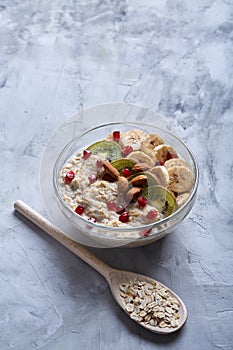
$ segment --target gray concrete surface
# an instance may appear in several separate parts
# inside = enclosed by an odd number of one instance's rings
[[[233,70],[232,51],[233,6],[230,0],[167,1],[139,0],[74,1],[68,0],[15,1],[1,0],[0,8],[0,189],[0,350],[25,350],[32,349],[55,350],[74,349],[127,350],[174,349],[181,350],[212,349],[233,350],[232,330],[233,318],[233,161],[232,82]],[[39,172],[41,159],[47,141],[54,131],[67,117],[87,107],[111,101],[141,104],[163,114],[196,155],[200,168],[200,183],[197,201],[188,218],[169,236],[149,246],[135,249],[91,249],[100,257],[113,266],[148,274],[174,289],[185,301],[189,314],[188,322],[180,332],[166,337],[149,333],[130,320],[113,301],[107,285],[101,276],[42,232],[13,212],[13,203],[18,197],[46,216],[40,194]]]

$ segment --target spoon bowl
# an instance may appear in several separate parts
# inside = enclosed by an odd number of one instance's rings
[[[80,244],[71,239],[58,228],[22,201],[18,200],[14,205],[15,209],[28,219],[31,221],[64,246],[91,266],[105,277],[110,287],[113,297],[120,307],[129,315],[126,309],[126,303],[123,296],[121,294],[120,286],[135,280],[140,282],[144,282],[154,284],[158,287],[165,288],[172,297],[178,300],[179,304],[179,311],[178,315],[179,317],[177,326],[172,328],[166,327],[162,328],[158,326],[151,326],[150,324],[146,324],[142,322],[136,321],[139,324],[150,331],[160,334],[167,334],[175,332],[183,326],[187,318],[187,311],[184,303],[173,291],[157,281],[147,276],[129,271],[114,269],[95,256]]]
[[[162,328],[158,326],[151,326],[150,324],[146,324],[142,322],[136,321],[140,325],[152,332],[160,334],[167,334],[172,333],[180,329],[185,323],[187,319],[187,310],[185,305],[181,298],[177,295],[170,289],[161,283],[147,276],[141,274],[128,271],[124,270],[111,269],[106,279],[109,285],[113,296],[115,300],[119,305],[126,313],[129,317],[129,313],[126,310],[126,304],[124,299],[120,293],[121,291],[119,287],[121,284],[125,284],[131,281],[136,280],[141,282],[156,283],[157,286],[165,288],[170,294],[173,298],[177,299],[180,305],[179,308],[179,316],[178,323],[177,327],[173,328],[166,327]]]

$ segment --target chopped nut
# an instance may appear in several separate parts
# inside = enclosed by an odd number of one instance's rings
[[[119,176],[118,179],[118,191],[121,193],[125,193],[128,189],[128,184],[129,186],[128,180],[124,177],[123,176]]]
[[[126,194],[125,199],[130,202],[135,200],[138,197],[142,190],[142,188],[138,187],[134,187],[130,189]]]
[[[107,172],[113,179],[117,180],[120,175],[119,171],[109,162],[105,161],[103,161],[103,166],[104,168]]]
[[[148,165],[150,164],[144,163],[139,163],[135,164],[132,168],[132,171],[136,172],[140,172],[148,170],[152,167]]]
[[[129,182],[134,186],[140,186],[138,187],[145,185],[147,182],[147,176],[145,175],[139,175],[135,177]]]

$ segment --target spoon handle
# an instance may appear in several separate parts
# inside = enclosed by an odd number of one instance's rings
[[[91,266],[101,274],[108,280],[109,275],[114,269],[105,263],[90,252],[80,244],[68,237],[57,227],[21,200],[19,200],[14,203],[14,208],[24,216],[39,227],[49,235],[59,242],[84,261]]]

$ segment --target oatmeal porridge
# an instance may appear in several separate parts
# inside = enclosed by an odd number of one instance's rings
[[[117,130],[104,139],[90,145],[78,153],[63,166],[60,175],[59,184],[63,199],[67,204],[77,215],[81,215],[84,219],[106,226],[120,228],[131,228],[145,225],[160,221],[161,219],[170,215],[186,203],[194,185],[194,177],[189,164],[183,160],[172,146],[167,144],[159,135],[146,133],[139,130],[130,130],[124,133]],[[146,236],[149,232],[145,231]]]

